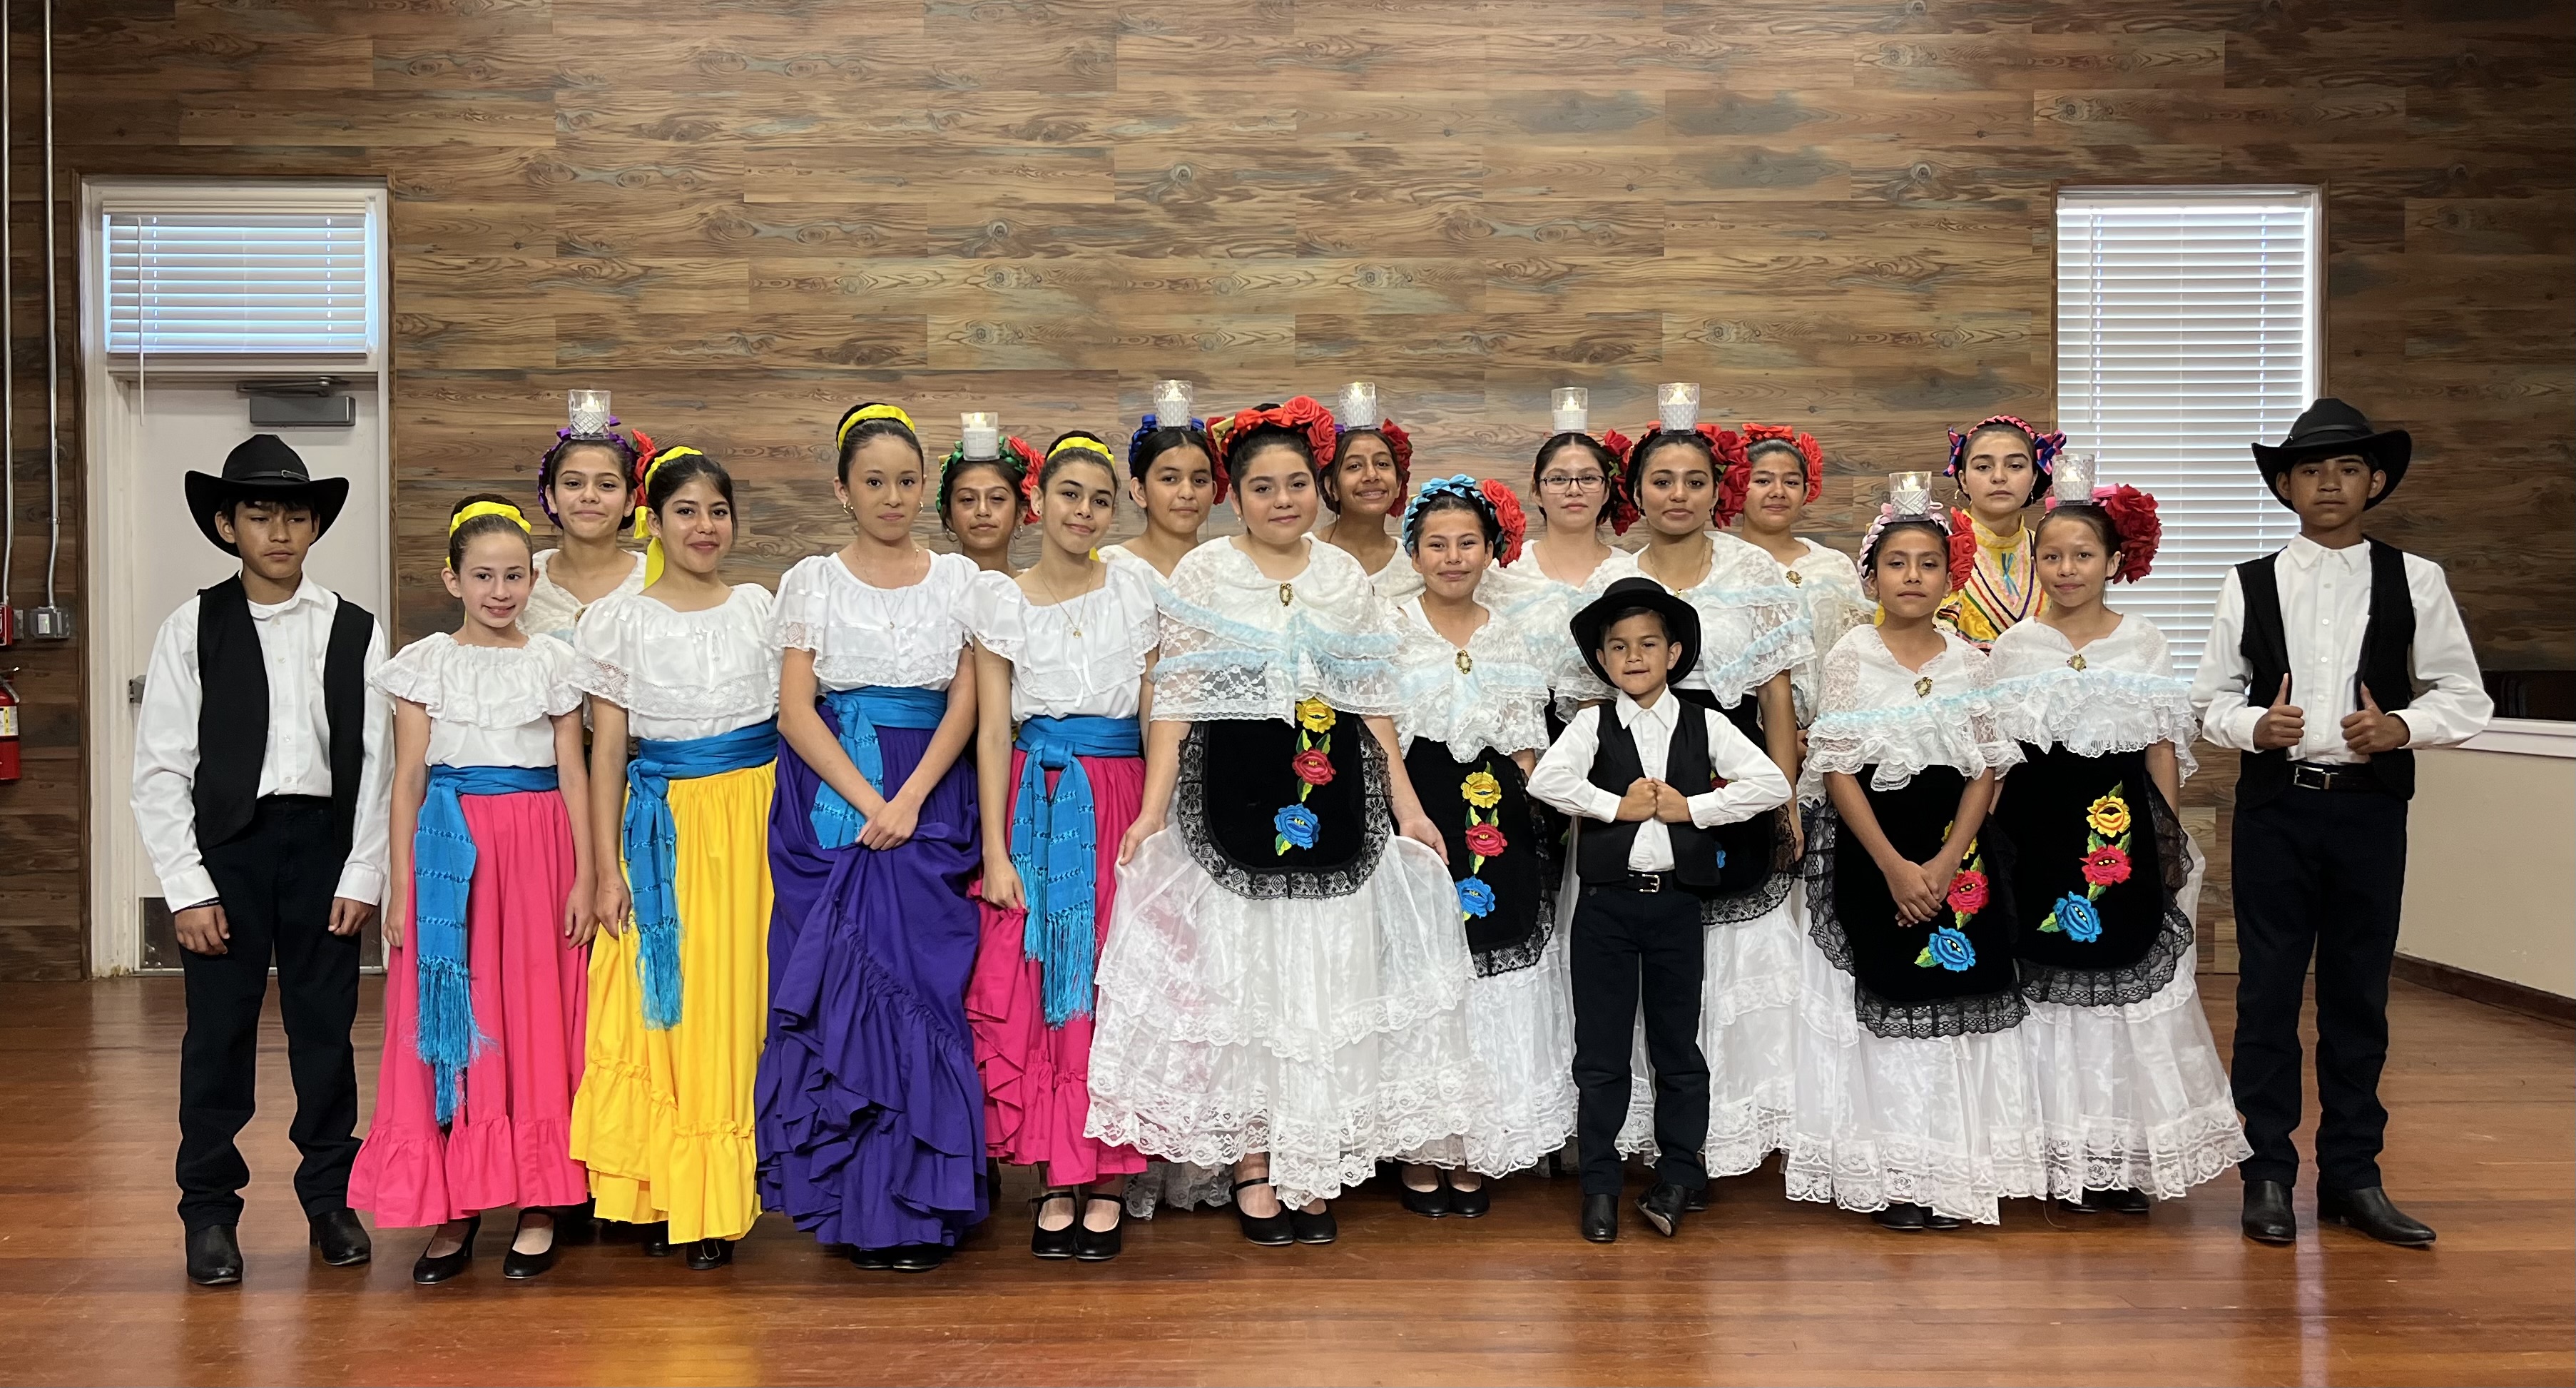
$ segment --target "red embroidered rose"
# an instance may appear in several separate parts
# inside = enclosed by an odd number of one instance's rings
[[[2082,875],[2088,883],[2098,886],[2107,886],[2125,882],[2131,874],[2131,865],[2127,852],[2115,845],[2105,845],[2086,854],[2083,864]]]
[[[1296,753],[1292,759],[1292,766],[1297,776],[1308,785],[1320,787],[1328,785],[1334,780],[1337,773],[1327,754],[1323,751],[1310,749]]]
[[[1482,857],[1490,858],[1500,856],[1508,847],[1508,840],[1496,825],[1480,823],[1467,828],[1464,836],[1466,844],[1473,853]]]
[[[1954,878],[1946,898],[1947,903],[1955,912],[1965,915],[1975,915],[1987,904],[1989,888],[1986,876],[1978,871],[1968,870],[1958,873]]]

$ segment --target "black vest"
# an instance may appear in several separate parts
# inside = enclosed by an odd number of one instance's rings
[[[1714,787],[1706,722],[1701,710],[1667,690],[1664,698],[1675,700],[1676,728],[1667,752],[1665,781],[1690,796]],[[1622,797],[1644,773],[1641,756],[1631,732],[1618,720],[1615,704],[1606,703],[1598,707],[1598,744],[1587,778],[1594,785]],[[1632,871],[1627,862],[1640,821],[1586,822],[1577,840],[1578,875],[1586,881],[1605,882],[1626,878]],[[1710,832],[1688,823],[1666,825],[1673,853],[1676,877],[1683,885],[1701,892],[1715,891],[1719,884],[1718,842]]]
[[[2362,685],[2384,712],[2407,708],[2413,691],[2411,655],[2416,626],[2402,550],[2374,539],[2368,541],[2371,582],[2368,612],[2353,695],[2357,706]],[[2237,566],[2247,616],[2239,650],[2250,670],[2248,704],[2268,708],[2291,671],[2276,573],[2278,552]],[[2289,748],[2243,753],[2237,803],[2250,806],[2268,802],[2288,788],[2291,780]],[[2413,754],[2404,749],[2376,755],[2355,769],[2375,779],[2382,789],[2402,800],[2411,799],[2415,782]],[[2293,686],[2291,701],[2304,707],[2316,696]]]
[[[197,840],[201,851],[227,842],[248,829],[254,812],[268,732],[268,693],[264,653],[243,585],[238,576],[200,592],[197,633],[201,699],[198,727],[198,763],[192,785]],[[338,600],[326,651],[323,682],[335,852],[345,857],[350,848],[363,764],[365,658],[373,630],[373,616],[344,597]]]

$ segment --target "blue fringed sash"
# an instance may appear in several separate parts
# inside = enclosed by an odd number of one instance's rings
[[[467,935],[470,890],[478,855],[463,814],[462,797],[555,790],[560,782],[555,768],[466,767],[429,766],[427,789],[418,817],[413,844],[414,874],[411,945],[417,976],[416,1052],[434,1073],[437,1123],[448,1124],[457,1108],[463,1071],[488,1042],[473,1017]]]
[[[668,800],[669,781],[697,779],[770,763],[776,756],[776,725],[774,718],[720,735],[686,740],[639,739],[627,772],[627,797],[622,824],[622,844],[638,936],[638,964],[646,1028],[667,1031],[679,1022],[682,1007],[676,891],[677,828]]]
[[[839,725],[838,741],[858,771],[879,794],[889,798],[901,788],[886,785],[881,745],[876,731],[880,727],[926,730],[938,727],[948,708],[948,692],[920,687],[863,686],[855,689],[825,693],[822,702],[831,709]],[[866,818],[824,780],[819,782],[810,816],[818,846],[829,851],[854,844]]]
[[[1092,1012],[1096,947],[1097,827],[1092,788],[1079,757],[1140,757],[1142,732],[1135,717],[1033,717],[1023,722],[1015,744],[1026,755],[1011,817],[1011,859],[1025,892],[1024,958],[1040,963],[1045,1021],[1051,1028]],[[1048,771],[1060,772],[1052,794],[1045,789]]]

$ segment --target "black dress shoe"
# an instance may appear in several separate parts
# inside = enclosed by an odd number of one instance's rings
[[[1478,1218],[1488,1213],[1491,1206],[1492,1179],[1488,1178],[1473,1189],[1460,1190],[1453,1187],[1448,1190],[1448,1213],[1463,1218]]]
[[[1418,1190],[1399,1180],[1400,1201],[1407,1211],[1429,1218],[1441,1218],[1452,1212],[1452,1193],[1444,1185],[1437,1185],[1429,1191]]]
[[[1872,1212],[1871,1218],[1882,1227],[1896,1232],[1921,1232],[1927,1228],[1931,1212],[1922,1205],[1903,1202],[1896,1202]]]
[[[1032,1198],[1033,1220],[1031,1251],[1035,1257],[1048,1260],[1063,1260],[1075,1258],[1077,1250],[1076,1226],[1081,1212],[1074,1188],[1067,1187],[1047,1190]],[[1073,1206],[1068,1223],[1063,1228],[1049,1229],[1043,1225],[1042,1218],[1047,1205],[1060,1200]]]
[[[1965,1221],[1941,1214],[1926,1207],[1923,1219],[1923,1228],[1933,1231],[1948,1231],[1964,1227]]]
[[[578,1205],[561,1207],[554,1211],[556,1232],[555,1240],[556,1246],[589,1244],[598,1240],[600,1222],[595,1218],[592,1201]]]
[[[1123,1219],[1106,1230],[1094,1230],[1085,1223],[1078,1226],[1075,1255],[1078,1261],[1103,1262],[1116,1258],[1123,1249]],[[1097,1193],[1086,1196],[1085,1209],[1091,1204],[1106,1204],[1123,1214],[1123,1202],[1119,1197]]]
[[[242,1278],[243,1262],[233,1225],[210,1225],[186,1231],[185,1260],[187,1276],[197,1285],[216,1286],[237,1284]]]
[[[1311,1213],[1301,1210],[1289,1210],[1288,1217],[1295,1243],[1311,1245],[1327,1245],[1336,1241],[1338,1233],[1337,1220],[1328,1206],[1324,1211]]]
[[[853,1266],[863,1270],[878,1271],[891,1270],[893,1266],[894,1249],[853,1247],[849,1250],[848,1257]]]
[[[640,1250],[644,1256],[656,1258],[667,1257],[673,1253],[673,1247],[670,1241],[667,1220],[634,1225]]]
[[[309,1218],[310,1243],[328,1266],[341,1267],[364,1265],[370,1261],[372,1249],[371,1236],[352,1210],[342,1206]]]
[[[2267,1244],[2282,1245],[2295,1244],[2297,1235],[2297,1225],[2292,1209],[2289,1188],[2281,1182],[2265,1180],[2250,1180],[2245,1183],[2241,1227],[2246,1238]]]
[[[511,1246],[505,1253],[502,1265],[502,1275],[508,1280],[526,1280],[540,1276],[553,1266],[564,1237],[564,1216],[558,1212],[550,1232],[551,1238],[546,1249],[532,1253],[521,1252],[517,1247],[517,1234],[527,1229],[525,1212],[523,1212]]]
[[[1254,1217],[1245,1212],[1239,1194],[1250,1187],[1269,1185],[1267,1176],[1260,1178],[1234,1181],[1232,1189],[1235,1193],[1235,1210],[1243,1236],[1256,1246],[1283,1247],[1296,1242],[1287,1211],[1283,1208],[1266,1217]]]
[[[733,1260],[733,1241],[720,1238],[704,1238],[688,1244],[687,1265],[692,1270],[707,1271],[729,1266]]]
[[[2435,1243],[2436,1231],[2395,1207],[2380,1186],[2341,1191],[2320,1189],[2318,1196],[2318,1215],[2320,1222],[2338,1222],[2381,1242],[2403,1247],[2423,1247]]]
[[[908,1273],[922,1273],[936,1269],[946,1261],[951,1251],[947,1245],[926,1243],[900,1246],[892,1250],[889,1266],[894,1271]]]
[[[452,1279],[462,1274],[471,1263],[482,1216],[478,1213],[466,1221],[459,1247],[448,1254],[433,1256],[427,1252],[427,1244],[413,1265],[411,1277],[416,1285],[435,1285]],[[433,1245],[438,1239],[434,1230],[431,1241]]]
[[[1618,1196],[1611,1194],[1585,1194],[1582,1200],[1579,1228],[1583,1238],[1594,1243],[1609,1243],[1617,1240],[1619,1227]]]
[[[1635,1201],[1640,1213],[1658,1233],[1668,1238],[1676,1235],[1684,1216],[1689,1194],[1682,1186],[1668,1182],[1659,1182]]]
[[[2084,1210],[2138,1216],[2148,1215],[2152,1202],[2145,1193],[2132,1187],[2084,1191],[2081,1205]]]
[[[1709,1209],[1713,1198],[1713,1188],[1707,1185],[1703,1185],[1687,1193],[1683,1208],[1686,1213],[1702,1213]]]

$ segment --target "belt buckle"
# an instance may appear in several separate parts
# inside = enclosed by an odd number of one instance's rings
[[[1661,873],[1632,873],[1632,888],[1642,893],[1658,893],[1664,890],[1664,879]]]
[[[2298,763],[2293,766],[2293,787],[2327,791],[2336,790],[2338,781],[2344,773],[2307,763]]]

